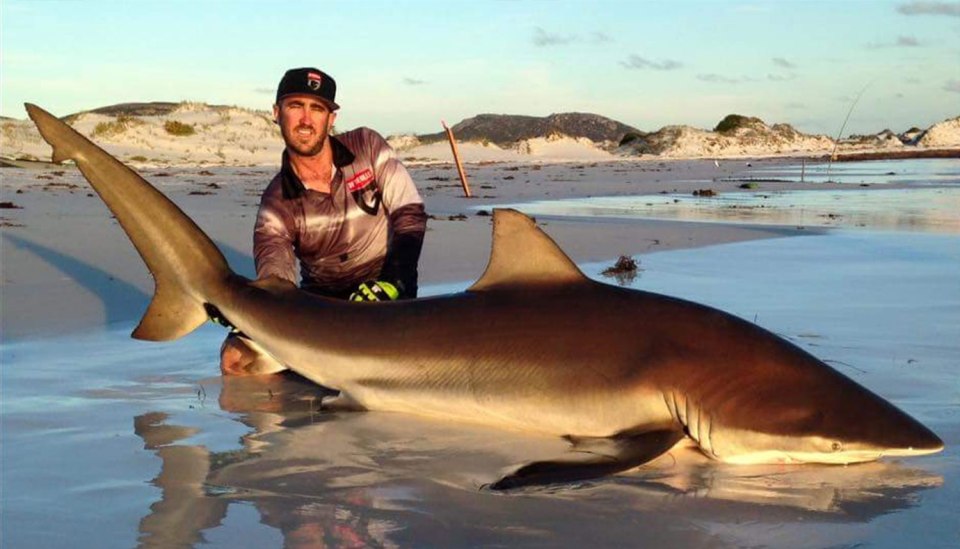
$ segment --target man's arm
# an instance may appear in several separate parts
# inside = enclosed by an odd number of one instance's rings
[[[394,151],[378,133],[366,129],[370,134],[366,140],[369,145],[375,173],[383,198],[383,203],[389,216],[390,226],[390,237],[385,262],[380,276],[385,280],[398,281],[402,286],[401,298],[413,298],[417,296],[418,286],[418,274],[417,269],[426,227],[427,217],[422,200],[409,173],[396,156]]]
[[[269,276],[275,276],[297,284],[297,264],[294,252],[295,241],[294,234],[296,234],[294,217],[290,211],[278,202],[281,198],[269,196],[265,193],[260,206],[254,230],[254,246],[253,250],[256,269],[258,279],[263,279]]]
[[[390,213],[391,224],[393,228],[381,277],[387,280],[398,280],[402,286],[401,298],[417,298],[418,286],[418,264],[423,242],[426,225],[426,214],[422,203],[406,205]],[[404,232],[397,231],[398,226],[407,228]],[[409,228],[416,225],[422,228]]]

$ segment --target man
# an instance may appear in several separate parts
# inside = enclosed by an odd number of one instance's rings
[[[258,279],[278,277],[296,284],[298,262],[303,290],[333,298],[367,301],[413,298],[417,295],[417,266],[426,227],[426,215],[421,198],[410,176],[384,139],[370,128],[360,128],[337,135],[330,135],[337,117],[336,83],[329,75],[312,67],[287,70],[278,87],[273,113],[286,145],[280,170],[263,193],[254,232],[254,256]],[[266,373],[284,368],[256,351],[252,342],[232,333],[221,348],[221,369],[224,374]]]

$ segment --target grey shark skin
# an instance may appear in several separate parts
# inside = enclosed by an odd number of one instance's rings
[[[176,339],[205,322],[211,305],[289,369],[315,382],[340,391],[339,403],[361,409],[404,412],[568,437],[578,450],[563,459],[527,464],[491,486],[503,488],[587,478],[627,469],[655,458],[687,436],[707,455],[720,461],[738,463],[852,463],[941,451],[943,442],[918,421],[798,347],[757,326],[716,309],[652,293],[615,287],[587,279],[547,235],[525,216],[509,209],[494,212],[492,256],[484,275],[464,293],[402,302],[358,304],[313,297],[282,281],[251,281],[233,274],[216,246],[187,216],[144,179],[50,114],[28,103],[27,110],[46,141],[52,145],[54,162],[72,158],[118,219],[155,278],[156,294],[132,337],[159,341]]]

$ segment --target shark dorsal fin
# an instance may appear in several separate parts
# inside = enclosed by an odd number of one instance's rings
[[[538,228],[533,220],[520,212],[510,209],[495,209],[493,215],[493,232],[491,256],[484,274],[467,291],[484,291],[498,288],[579,283],[588,280],[574,263],[547,234]]]

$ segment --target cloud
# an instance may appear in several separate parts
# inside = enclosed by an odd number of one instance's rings
[[[427,83],[426,81],[409,77],[405,77],[401,80],[404,84],[412,86],[419,86]]]
[[[706,74],[699,74],[695,77],[699,80],[712,83],[734,84],[741,83],[742,79],[728,77],[714,73],[710,73]]]
[[[796,79],[796,74],[785,74],[787,75],[768,73],[767,76],[767,80],[776,82],[785,81],[791,81]]]
[[[782,68],[792,69],[797,67],[794,63],[792,63],[786,59],[781,57],[777,57],[772,59],[773,63],[778,66]]]
[[[535,27],[534,34],[532,40],[535,46],[540,47],[560,46],[578,42],[586,42],[592,44],[602,44],[616,42],[608,33],[601,31],[594,31],[589,34],[589,37],[581,39],[580,35],[574,34],[562,34],[549,32],[540,27]]]
[[[597,44],[607,43],[611,43],[615,41],[613,38],[604,32],[600,31],[596,31],[591,34],[591,41]]]
[[[534,32],[533,41],[534,45],[538,47],[545,47],[569,44],[577,40],[577,35],[564,35],[556,33],[549,33],[541,27],[536,27]]]
[[[960,80],[949,80],[943,85],[943,90],[950,92],[956,93],[960,93]]]
[[[874,42],[868,43],[866,47],[870,49],[898,48],[909,48],[922,46],[920,43],[915,37],[900,35],[894,42]]]
[[[621,61],[620,64],[626,68],[631,69],[648,69],[666,71],[680,69],[683,65],[679,61],[667,59],[660,61],[653,61],[635,54],[631,54],[626,61]]]
[[[926,15],[947,16],[960,17],[960,2],[948,2],[920,1],[916,0],[898,6],[897,11],[904,15]]]

